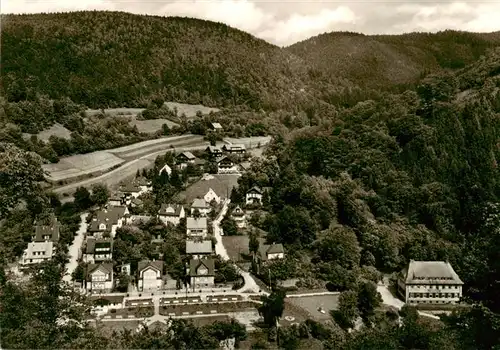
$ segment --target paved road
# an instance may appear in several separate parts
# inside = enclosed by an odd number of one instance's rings
[[[405,305],[405,303],[399,299],[393,296],[389,289],[386,285],[380,285],[380,283],[377,287],[377,291],[381,294],[382,298],[384,304],[394,307],[399,310]],[[419,311],[418,310],[419,315],[435,319],[440,319],[438,316],[423,312]]]
[[[76,233],[76,237],[75,237],[73,242],[69,248],[68,255],[69,253],[69,261],[66,265],[66,273],[63,277],[63,281],[70,283],[71,281],[71,275],[78,265],[78,260],[79,252],[83,243],[84,237],[87,230],[87,226],[86,219],[89,213],[85,213],[80,216],[81,220],[79,229]]]

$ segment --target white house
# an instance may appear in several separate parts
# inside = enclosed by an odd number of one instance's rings
[[[223,131],[223,128],[221,124],[217,122],[214,122],[210,123],[210,130],[215,131]]]
[[[213,253],[212,244],[212,240],[186,240],[186,254],[191,256],[194,259],[200,259],[209,257]]]
[[[159,171],[159,175],[161,175],[161,173],[165,171],[168,175],[171,175],[172,173],[172,168],[167,164],[165,164]]]
[[[188,217],[186,221],[186,233],[188,238],[194,239],[198,238],[199,239],[205,238],[208,234],[208,227],[207,218],[205,217],[196,218],[192,217]]]
[[[163,276],[163,261],[160,260],[152,261],[145,260],[138,263],[138,287],[139,291],[152,291],[161,289],[163,285],[162,274]]]
[[[95,213],[89,225],[88,230],[89,235],[99,238],[103,237],[104,233],[108,233],[112,237],[114,237],[117,228],[122,227],[125,221],[127,215],[129,215],[129,209],[125,206],[111,206]]]
[[[108,293],[112,291],[113,287],[113,263],[105,263],[103,264],[90,264],[87,269],[85,290],[91,293]]]
[[[255,186],[246,192],[246,203],[247,205],[254,204],[262,204],[263,191],[259,187]]]
[[[158,218],[166,225],[171,222],[173,225],[177,225],[181,222],[179,221],[186,216],[184,206],[177,204],[162,204],[158,212]]]
[[[246,217],[245,212],[239,207],[241,206],[237,206],[233,211],[231,214],[232,219],[235,221],[237,227],[240,228],[245,228],[246,226]]]
[[[261,260],[261,261],[265,261],[277,259],[283,259],[285,256],[284,248],[282,244],[273,244],[269,245],[260,245],[258,254]]]
[[[207,258],[209,259],[191,259],[190,261],[189,268],[190,284],[193,289],[193,291],[201,289],[212,288],[215,286],[215,264],[213,259]]]
[[[452,267],[449,262],[439,261],[417,261],[411,260],[408,267],[403,270],[398,279],[398,291],[408,304],[443,304],[458,303],[462,295],[462,289],[463,283]]]
[[[124,195],[126,202],[126,204],[129,204],[129,202],[132,198],[136,198],[140,196],[142,194],[142,190],[140,186],[138,184],[131,182],[127,182],[129,183],[122,183],[119,188],[119,191]]]
[[[239,173],[239,166],[228,157],[223,157],[218,160],[217,161],[217,173],[220,174],[235,174]]]
[[[193,215],[197,211],[199,212],[201,216],[206,216],[211,210],[212,209],[207,201],[203,198],[195,198],[191,206],[191,215]]]
[[[93,263],[107,261],[113,260],[112,259],[113,241],[110,239],[96,239],[91,237],[87,239],[85,251],[83,255],[83,262]]]
[[[42,241],[40,242],[32,242],[28,243],[28,247],[24,252],[21,262],[22,265],[28,265],[33,264],[40,263],[44,261],[49,260],[53,257],[56,251],[56,247],[53,241]]]
[[[108,201],[108,204],[111,206],[123,206],[125,203],[125,194],[113,193],[110,197]]]
[[[211,188],[209,188],[209,189],[205,195],[203,197],[206,203],[210,204],[213,201],[215,201],[218,205],[221,201],[221,199],[217,193]]]

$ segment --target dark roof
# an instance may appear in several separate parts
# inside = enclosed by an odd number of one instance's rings
[[[223,149],[230,152],[241,151],[245,151],[246,149],[244,144],[233,144],[227,145],[226,143],[223,147]]]
[[[91,232],[100,231],[98,226],[102,223],[106,224],[106,231],[110,231],[112,225],[116,225],[119,219],[125,216],[126,206],[111,206],[109,208],[97,211],[94,215],[90,224],[89,231]]]
[[[101,264],[89,264],[87,268],[87,279],[88,281],[92,273],[100,269],[101,270],[110,274],[110,278],[107,280],[110,280],[113,273],[113,264],[111,263],[103,263]]]
[[[206,150],[207,151],[211,153],[222,153],[222,151],[219,147],[213,146],[208,146]]]
[[[208,227],[208,225],[207,218],[205,217],[196,218],[192,217],[188,217],[186,220],[186,228],[189,229],[207,229]]]
[[[193,160],[197,158],[190,152],[188,150],[177,155],[177,158],[183,158],[189,160]]]
[[[206,162],[205,160],[200,158],[196,158],[194,162],[195,165],[201,166],[205,164]]]
[[[207,276],[211,276],[215,275],[215,263],[213,259],[207,258],[209,259],[191,259],[190,262],[190,276],[198,276],[197,271],[201,265],[208,269],[208,274],[204,275]]]
[[[259,246],[259,255],[262,260],[267,260],[267,254],[271,254],[284,253],[284,248],[282,244],[273,244],[269,245],[263,244]]]
[[[138,263],[138,273],[150,266],[160,271],[160,274],[163,275],[163,261],[159,260],[151,261],[147,260],[143,260]]]
[[[60,223],[56,220],[50,225],[39,225],[35,226],[35,231],[33,239],[33,242],[42,242],[46,240],[44,237],[49,236],[49,240],[53,242],[57,242],[59,240],[60,230]]]
[[[248,170],[250,169],[252,164],[250,163],[252,162],[242,162],[241,161],[240,166],[243,170]]]
[[[426,285],[439,284],[463,284],[463,283],[449,262],[441,261],[417,261],[411,260],[407,269],[403,270],[406,278],[404,283],[411,284],[422,284]]]
[[[260,194],[264,193],[263,192],[261,188],[257,186],[253,186],[252,188],[247,191],[247,193],[255,192]]]
[[[129,183],[122,183],[119,188],[120,191],[124,193],[131,193],[140,192],[141,190],[139,186],[137,184],[128,182]]]
[[[160,210],[159,208],[158,214],[164,216],[173,216],[177,217],[181,215],[182,206],[178,204],[162,204]]]
[[[229,157],[225,156],[222,157],[216,160],[217,162],[217,164],[226,163],[234,164],[234,163]]]
[[[91,237],[87,239],[86,252],[86,254],[94,254],[96,248],[103,248],[108,247],[112,251],[113,246],[112,241],[111,239],[96,239]]]

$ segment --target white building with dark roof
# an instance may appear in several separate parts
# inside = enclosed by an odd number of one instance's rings
[[[162,288],[163,284],[163,278],[162,280],[163,272],[163,261],[159,260],[153,261],[143,260],[138,263],[138,279],[137,277],[139,291],[149,291],[158,290]]]
[[[211,210],[211,208],[208,201],[207,201],[203,198],[195,198],[192,203],[191,206],[191,215],[195,215],[193,214],[198,210],[201,216],[206,216]]]
[[[186,221],[186,234],[188,238],[196,239],[197,238],[205,238],[208,234],[208,225],[207,218],[205,217],[196,218],[192,217],[188,217]]]
[[[417,261],[411,260],[408,267],[403,270],[398,279],[398,291],[408,304],[441,304],[458,303],[462,295],[462,289],[463,283],[449,262],[439,261]]]
[[[170,223],[177,226],[180,222],[180,220],[186,216],[184,206],[177,204],[162,204],[158,212],[158,218],[166,225]]]

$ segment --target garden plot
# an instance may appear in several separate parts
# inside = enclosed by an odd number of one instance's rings
[[[117,116],[121,115],[128,116],[134,115],[134,116],[140,113],[145,109],[143,108],[113,108],[111,109],[105,109],[104,111],[105,113],[113,116]],[[101,113],[101,109],[89,109],[85,110],[85,112],[88,116],[92,116],[97,115]]]
[[[124,160],[106,151],[98,151],[90,153],[72,156],[63,158],[56,164],[46,164],[42,165],[43,170],[48,172],[48,179],[51,181],[55,181],[66,180],[70,178],[78,177],[84,175],[105,171],[122,164]]]
[[[233,144],[243,144],[248,148],[257,148],[260,142],[261,147],[267,144],[271,141],[271,137],[269,136],[254,136],[256,137],[238,138],[224,138],[224,142],[226,143]]]
[[[171,110],[172,110],[177,107],[177,115],[180,116],[184,113],[185,114],[187,118],[191,118],[195,117],[197,112],[200,111],[203,115],[208,114],[211,112],[217,112],[221,109],[208,107],[201,105],[195,105],[187,104],[172,102],[165,102],[165,105]]]

